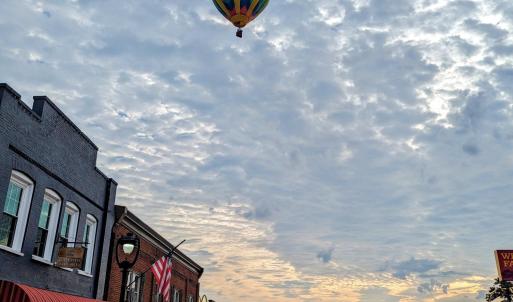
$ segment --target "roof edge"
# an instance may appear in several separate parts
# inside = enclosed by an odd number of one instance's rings
[[[11,95],[17,99],[21,99],[21,95],[19,93],[6,83],[0,83],[0,88],[2,88],[9,92]]]
[[[119,224],[125,219],[131,222],[138,227],[142,231],[153,237],[153,239],[157,241],[169,250],[173,249],[174,245],[172,244],[166,239],[129,210],[126,206],[116,205],[116,220]],[[192,267],[198,272],[200,278],[204,271],[204,269],[200,265],[179,250],[175,250],[174,253],[178,258]]]
[[[60,109],[58,107],[51,99],[46,96],[35,96],[33,97],[34,101],[34,107],[37,101],[38,102],[44,102],[53,108],[80,136],[82,136],[97,152],[99,149],[96,145],[77,125]]]

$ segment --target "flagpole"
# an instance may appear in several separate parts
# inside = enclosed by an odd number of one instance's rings
[[[170,258],[171,258],[174,251],[177,250],[178,247],[186,241],[185,239],[181,241],[178,245],[174,246],[168,254],[167,257]]]
[[[143,275],[151,269],[151,266],[143,272],[136,276],[132,282],[125,287],[125,290],[131,286],[133,284]],[[174,252],[178,247],[186,241],[184,238],[178,245],[174,246],[173,247],[168,253],[166,256],[166,257],[171,259]],[[125,301],[121,301],[119,302],[123,302]]]

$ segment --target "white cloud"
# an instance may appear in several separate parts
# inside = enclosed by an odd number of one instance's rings
[[[435,298],[456,301],[468,295],[474,298],[494,275],[493,248],[508,246],[512,192],[510,171],[513,130],[512,50],[513,6],[507,1],[412,1],[382,0],[354,1],[273,0],[264,13],[246,28],[244,40],[233,37],[234,29],[219,16],[211,4],[179,0],[167,3],[159,1],[114,3],[102,1],[24,1],[4,4],[0,27],[0,81],[9,83],[28,100],[33,95],[49,95],[100,147],[99,166],[120,183],[118,202],[127,205],[171,239],[191,238],[186,248],[206,270],[202,287],[217,300],[309,300],[338,301],[341,295],[355,301],[421,301],[429,298],[417,289],[434,289]],[[399,264],[435,264],[428,270],[408,270]],[[437,285],[449,285],[448,296]]]

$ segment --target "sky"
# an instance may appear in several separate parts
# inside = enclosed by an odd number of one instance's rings
[[[127,207],[174,243],[187,239],[182,250],[206,269],[201,279],[202,293],[217,301],[324,301],[445,302],[484,301],[484,294],[497,275],[493,250],[512,248],[513,197],[513,2],[505,0],[272,0],[261,16],[245,28],[243,40],[235,37],[235,29],[218,13],[210,0],[61,0],[57,1],[3,0],[0,12],[0,81],[10,84],[29,105],[33,95],[48,95],[99,147],[98,167],[119,183],[117,202]]]

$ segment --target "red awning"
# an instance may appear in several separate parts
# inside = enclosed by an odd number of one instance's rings
[[[71,295],[64,294],[32,287],[7,281],[0,281],[0,302],[102,302],[99,300],[89,299]]]

